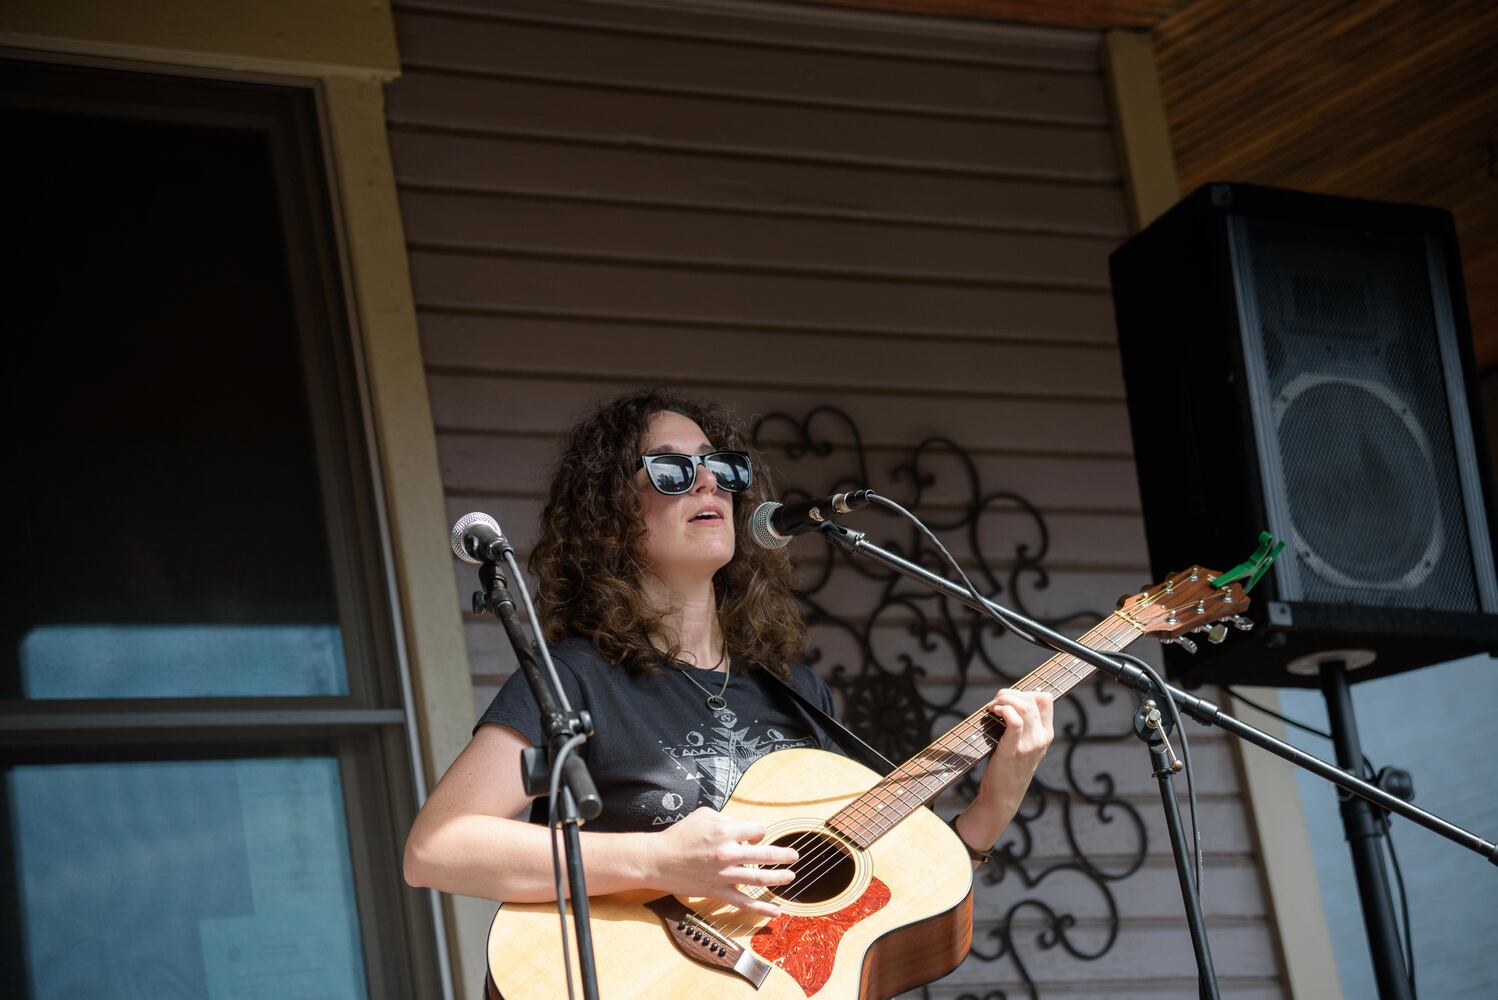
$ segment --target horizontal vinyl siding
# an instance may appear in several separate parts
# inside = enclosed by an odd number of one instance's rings
[[[848,220],[876,220],[930,227],[1001,228],[1006,231],[1121,236],[1126,228],[1124,207],[1116,183],[1069,183],[1056,178],[1018,179],[993,171],[931,168],[920,169],[873,163],[829,163],[790,154],[724,155],[689,145],[671,147],[626,136],[551,135],[544,137],[467,132],[391,122],[393,150],[399,151],[402,187],[424,187],[481,194],[513,192],[525,194],[581,196],[610,201],[675,206],[709,206],[715,209]]]
[[[890,18],[801,7],[522,1],[494,9],[475,1],[397,5],[403,77],[388,89],[388,114],[449,515],[492,512],[524,555],[530,551],[559,433],[595,402],[643,385],[668,385],[726,403],[742,418],[834,404],[859,425],[870,484],[900,499],[912,494],[892,472],[926,436],[944,435],[969,452],[985,493],[1012,491],[1039,508],[1050,534],[1047,586],[1022,575],[1017,594],[1035,614],[1103,613],[1147,581],[1148,570],[1106,271],[1107,255],[1128,230],[1094,35]],[[1106,772],[1145,828],[1149,849],[1140,872],[1110,886],[1123,917],[1118,940],[1095,962],[1035,943],[1047,929],[1038,908],[1021,907],[1010,930],[1042,997],[1194,997],[1195,977],[1168,845],[1145,752],[1130,737],[1051,753],[1041,776],[1101,792]],[[1192,729],[1208,858],[1207,916],[1225,996],[1278,997],[1273,946],[1232,752],[1219,734]],[[1076,916],[1067,938],[1084,954],[1103,948],[1108,904],[1087,880],[1060,870],[1032,891],[1009,882],[979,888],[977,943],[1024,897]],[[879,586],[847,572],[817,600],[868,634],[886,663],[907,652],[926,666],[933,699],[957,684],[951,659],[913,646],[910,612],[891,607],[869,623]],[[1002,499],[981,522],[976,553],[959,532],[942,533],[970,570],[983,559],[1007,586],[1017,547],[1042,544],[1033,520]],[[785,426],[767,427],[765,453],[778,483],[812,486],[859,473],[850,440],[828,422],[831,455],[796,463],[784,458]],[[1132,820],[1075,802],[1073,837],[1104,874],[1127,867]],[[465,626],[479,710],[514,667],[501,628],[471,617]],[[935,448],[921,462],[934,477],[920,510],[936,520],[957,518],[971,499],[961,462]],[[1127,728],[1126,695],[1083,684],[1057,712],[1060,724],[1087,718],[1093,735]],[[1014,964],[971,960],[931,990],[933,998],[1023,988]],[[1071,860],[1058,802],[1033,825],[1030,870]],[[845,631],[817,628],[818,670],[858,669],[861,651]],[[1044,659],[1009,640],[994,642],[991,655],[1016,676]],[[808,573],[827,557],[811,539],[794,549]],[[893,523],[872,512],[858,526],[892,537]],[[454,563],[460,594],[475,589],[473,569]],[[999,681],[973,680],[970,709]]]

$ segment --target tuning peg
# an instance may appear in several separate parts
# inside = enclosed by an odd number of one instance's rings
[[[1208,641],[1214,644],[1219,644],[1225,640],[1228,632],[1228,627],[1226,624],[1219,622],[1210,627],[1208,631]]]
[[[1168,638],[1161,640],[1164,644],[1174,643],[1189,653],[1195,653],[1198,647],[1194,641],[1189,639],[1183,635],[1173,638]]]
[[[1241,631],[1250,631],[1254,626],[1253,621],[1241,615],[1234,615],[1231,621],[1231,625]]]

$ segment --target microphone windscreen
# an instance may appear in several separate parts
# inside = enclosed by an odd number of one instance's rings
[[[781,508],[782,504],[772,501],[762,503],[753,511],[749,520],[749,532],[752,539],[763,548],[781,548],[787,545],[792,538],[777,534],[770,525],[770,520],[776,510]]]
[[[478,525],[490,528],[496,536],[502,535],[499,525],[490,515],[482,512],[472,512],[461,517],[453,526],[450,538],[452,550],[457,557],[465,562],[476,563],[481,561],[465,550],[463,543],[464,536],[472,526]]]

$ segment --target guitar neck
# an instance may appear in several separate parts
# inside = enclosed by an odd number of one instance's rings
[[[1004,722],[984,706],[907,761],[831,818],[828,824],[864,850],[918,808],[930,802],[988,756],[1004,733]],[[1014,690],[1045,691],[1059,697],[1090,676],[1095,668],[1069,654],[1059,653],[1013,685]],[[1141,634],[1137,626],[1115,613],[1077,640],[1083,644],[1104,651],[1122,650]]]

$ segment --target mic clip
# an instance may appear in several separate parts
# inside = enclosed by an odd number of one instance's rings
[[[850,553],[857,554],[860,545],[866,537],[866,532],[853,529],[834,521],[826,521],[817,530],[834,546]]]
[[[472,597],[472,607],[474,615],[481,615],[488,611],[498,617],[500,607],[507,604],[514,608],[514,603],[509,593],[507,580],[499,571],[495,562],[486,560],[480,566],[479,577],[482,590],[473,592]]]

